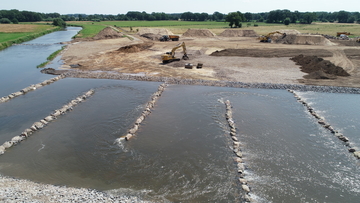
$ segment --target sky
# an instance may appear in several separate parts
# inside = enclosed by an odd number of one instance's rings
[[[129,11],[144,11],[148,13],[157,12],[172,13],[195,12],[212,14],[216,11],[226,14],[230,12],[239,11],[243,13],[248,12],[254,13],[267,12],[279,9],[287,9],[291,11],[309,12],[318,11],[322,11],[333,12],[343,10],[351,12],[360,11],[359,0],[347,0],[343,2],[335,0],[301,0],[297,1],[287,0],[272,0],[268,1],[262,0],[147,0],[149,1],[143,0],[0,0],[0,10],[8,10],[13,9],[31,11],[43,13],[78,14],[110,14],[114,15],[121,14],[125,14]]]

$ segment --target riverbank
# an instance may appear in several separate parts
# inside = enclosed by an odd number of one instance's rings
[[[3,35],[5,34],[8,36],[1,36],[5,38],[9,38],[9,40],[1,42],[0,43],[0,50],[2,50],[11,46],[14,44],[19,44],[24,42],[29,41],[44,35],[57,31],[64,29],[60,27],[50,27],[45,30],[30,32],[26,32],[26,34],[27,35],[16,38],[12,37],[13,33],[10,31],[5,30],[7,29],[2,30],[0,34],[2,33]],[[16,30],[17,35],[20,31]]]
[[[90,189],[80,188],[74,188],[62,186],[55,186],[53,185],[36,183],[31,181],[12,178],[7,177],[0,175],[0,202],[31,202],[35,203],[46,202],[113,202],[126,203],[135,202],[146,203],[150,201],[143,201],[136,197],[132,196],[116,196],[109,193],[99,191]]]
[[[189,85],[213,86],[222,87],[246,88],[265,89],[288,89],[300,91],[311,91],[318,92],[337,93],[360,94],[360,88],[350,87],[326,86],[303,85],[299,84],[291,84],[269,83],[247,83],[243,82],[221,81],[212,80],[190,79],[185,79],[170,77],[143,76],[141,75],[122,74],[111,72],[85,71],[69,71],[63,74],[66,77],[82,78],[105,79],[128,80],[146,81],[157,82],[164,82],[168,84]]]

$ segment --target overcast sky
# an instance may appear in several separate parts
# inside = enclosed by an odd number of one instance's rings
[[[301,12],[311,11],[324,11],[331,12],[343,10],[352,12],[359,11],[360,7],[359,0],[348,0],[344,1],[332,0],[300,0],[296,1],[288,0],[272,0],[268,1],[262,0],[0,0],[0,10],[5,10],[16,9],[22,11],[24,10],[45,13],[51,13],[56,12],[62,14],[73,14],[77,13],[86,14],[125,14],[129,11],[144,11],[148,13],[155,12],[175,13],[192,12],[203,12],[211,14],[216,11],[227,14],[227,13],[235,11],[256,13],[263,12],[267,12],[278,9],[287,9],[291,11],[297,10]]]

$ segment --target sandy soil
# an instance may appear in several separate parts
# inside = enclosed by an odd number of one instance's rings
[[[213,80],[224,80],[244,82],[298,84],[326,85],[335,86],[360,87],[360,46],[351,46],[334,42],[333,45],[304,45],[261,43],[254,37],[231,37],[189,38],[181,37],[180,40],[186,43],[187,50],[190,60],[169,63],[164,65],[161,60],[161,55],[166,52],[170,51],[180,42],[166,42],[150,41],[155,44],[151,47],[142,51],[134,53],[128,53],[119,51],[118,49],[128,45],[149,42],[148,39],[135,35],[133,40],[126,38],[91,41],[82,41],[74,43],[68,46],[64,52],[62,57],[66,64],[62,68],[70,68],[69,65],[76,64],[82,65],[77,69],[86,70],[94,70],[115,71],[120,73],[124,73],[170,77]],[[352,76],[346,77],[338,77],[335,79],[304,79],[303,77],[306,73],[301,72],[299,66],[289,59],[299,54],[316,55],[332,62],[336,65],[343,67]],[[238,54],[229,53],[221,56],[210,56],[210,54],[217,51],[219,52],[225,49],[234,49]],[[185,63],[195,64],[193,69],[184,69]],[[181,48],[176,51],[176,56],[181,58],[182,52]],[[197,63],[203,63],[203,69],[195,69]]]

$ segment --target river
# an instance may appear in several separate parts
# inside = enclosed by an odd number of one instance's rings
[[[124,135],[144,109],[146,103],[161,83],[155,82],[66,78],[59,81],[0,104],[0,143],[5,142],[70,101],[90,89],[95,89],[95,94],[90,98],[16,146],[7,150],[5,154],[0,156],[0,174],[45,183],[78,187],[92,188],[117,194],[132,195],[157,202],[241,202],[242,191],[231,146],[230,131],[225,118],[225,99],[230,101],[246,168],[245,176],[251,189],[250,196],[258,202],[360,202],[360,162],[348,150],[346,146],[331,133],[319,125],[302,104],[296,101],[293,94],[283,90],[247,89],[236,88],[172,85],[167,86],[149,116],[145,119],[135,137],[129,141],[116,142],[116,139]],[[70,28],[66,31],[55,32],[32,41],[0,51],[0,61],[1,82],[0,96],[4,96],[21,89],[31,84],[38,83],[53,76],[41,74],[36,66],[45,61],[47,56],[62,46],[58,42],[67,41],[78,32],[78,28]],[[311,92],[296,92],[333,126],[349,138],[353,146],[360,147],[359,107],[360,95]]]

